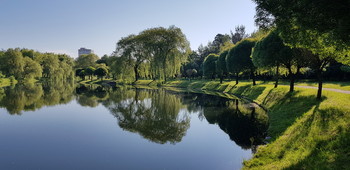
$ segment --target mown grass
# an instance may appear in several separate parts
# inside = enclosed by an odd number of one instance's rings
[[[269,119],[270,125],[268,130],[268,134],[271,138],[270,143],[264,146],[260,146],[257,152],[251,160],[244,161],[244,165],[243,169],[350,169],[350,163],[350,95],[336,92],[324,91],[322,100],[316,100],[316,89],[308,89],[298,88],[292,93],[288,92],[289,86],[281,86],[274,89],[272,84],[259,82],[257,86],[252,86],[250,82],[241,82],[237,85],[233,82],[225,82],[222,84],[216,81],[188,81],[180,80],[168,82],[166,86],[182,87],[185,88],[218,91],[243,96],[249,98],[262,105],[269,110]],[[328,88],[335,88],[339,86],[346,87],[347,83],[328,83]]]

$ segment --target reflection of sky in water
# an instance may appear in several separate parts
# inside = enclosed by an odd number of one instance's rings
[[[186,108],[181,108],[176,120],[180,121],[189,116],[191,120],[190,127],[187,131],[181,142],[173,144],[158,144],[142,138],[139,134],[129,132],[118,127],[118,120],[112,115],[108,109],[101,105],[94,108],[81,106],[73,99],[69,104],[45,107],[33,112],[33,111],[23,112],[22,116],[11,115],[4,109],[0,108],[0,134],[1,138],[0,153],[0,169],[239,169],[242,164],[242,160],[251,158],[251,150],[245,150],[230,140],[229,136],[216,125],[200,119],[198,111],[189,112]],[[151,99],[146,99],[138,101],[143,103],[146,108],[151,108],[152,103]],[[124,104],[130,104],[131,100],[123,100]]]

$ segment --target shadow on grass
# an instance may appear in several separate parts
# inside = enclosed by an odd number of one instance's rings
[[[307,138],[311,140],[309,148],[311,150],[310,154],[300,161],[285,169],[349,169],[350,165],[350,127],[346,125],[342,125],[343,121],[349,120],[347,119],[344,111],[334,107],[319,110],[321,109],[316,108],[314,112],[306,122],[309,126],[305,126],[300,130],[305,133],[294,137],[293,140],[304,140]]]
[[[274,98],[275,102],[269,111],[270,125],[269,129],[268,131],[272,141],[274,141],[274,140],[285,132],[287,128],[291,126],[296,120],[297,119],[314,107],[319,105],[322,101],[323,100],[316,100],[314,96],[297,96],[298,92],[291,92],[293,93],[288,92],[283,96],[279,98]],[[270,101],[268,100],[264,100],[264,102]],[[273,93],[271,90],[269,93]]]
[[[267,87],[259,86],[255,86],[249,85],[241,86],[237,87],[237,85],[235,85],[231,88],[230,92],[237,95],[246,97],[251,100],[255,100],[263,93],[266,88]]]

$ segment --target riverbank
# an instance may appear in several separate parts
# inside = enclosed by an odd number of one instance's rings
[[[316,89],[296,87],[295,93],[288,93],[289,86],[280,86],[274,89],[272,84],[259,82],[257,86],[252,86],[250,82],[241,82],[237,85],[233,82],[225,82],[222,84],[216,81],[194,81],[178,80],[176,81],[170,81],[162,86],[171,87],[179,87],[183,88],[207,90],[228,93],[246,97],[262,105],[269,110],[270,125],[268,131],[268,133],[271,138],[268,145],[260,147],[252,159],[244,162],[244,169],[317,169],[321,167],[325,169],[345,169],[350,166],[350,145],[350,108],[349,104],[350,100],[350,95],[337,92],[324,90],[322,101],[316,100]],[[149,85],[152,81],[141,81],[135,84]],[[324,87],[336,87],[342,85],[326,83]],[[342,89],[350,88],[345,84]]]

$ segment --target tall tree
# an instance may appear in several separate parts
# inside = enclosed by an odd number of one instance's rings
[[[237,43],[243,39],[247,37],[247,35],[245,31],[245,26],[241,25],[237,26],[235,28],[235,32],[234,34],[231,30],[231,39],[233,40],[231,40],[233,44],[236,44]]]
[[[220,83],[222,83],[224,78],[227,74],[226,59],[227,53],[228,55],[228,50],[225,51],[220,54],[218,60],[217,58],[216,67],[216,71],[220,79]]]
[[[21,78],[23,74],[24,68],[24,62],[22,53],[21,53],[19,48],[15,49],[9,48],[4,54],[2,58],[2,62],[1,63],[2,67],[1,68],[3,73],[8,76],[13,76],[17,79]]]
[[[279,87],[278,86],[279,75],[279,71],[281,64],[280,58],[284,57],[280,55],[285,55],[280,52],[279,51],[283,45],[282,43],[281,45],[281,40],[277,34],[276,32],[271,32],[268,36],[257,42],[254,48],[252,55],[253,63],[256,67],[263,68],[267,68],[267,69],[275,67],[276,69],[275,77],[276,81],[275,84],[275,88]]]
[[[236,84],[238,84],[239,73],[241,72],[248,71],[250,72],[251,77],[253,81],[253,85],[255,85],[256,84],[255,79],[255,68],[252,62],[251,55],[252,49],[255,45],[256,41],[252,39],[245,39],[232,48],[228,53],[228,54],[226,58],[227,70],[232,73],[236,74]]]
[[[207,56],[204,61],[203,66],[204,76],[209,77],[207,78],[215,79],[216,71],[216,61],[217,61],[219,56],[215,54],[211,54]]]
[[[90,66],[94,66],[93,67],[96,65],[96,61],[100,58],[96,55],[94,54],[86,54],[88,55],[83,55],[79,56],[76,60],[76,67],[79,68],[86,68]]]
[[[174,26],[167,28],[168,29],[161,27],[148,29],[140,33],[140,37],[145,40],[146,47],[152,55],[151,63],[151,67],[154,77],[162,78],[166,81],[168,77],[173,76],[180,73],[181,64],[186,62],[185,56],[189,55],[190,50],[189,43],[185,36],[182,32],[181,29]]]
[[[150,59],[150,55],[148,50],[146,47],[146,43],[144,38],[148,38],[140,35],[129,35],[129,36],[122,38],[117,44],[117,51],[116,51],[121,57],[125,57],[128,61],[129,60],[128,64],[132,67],[135,75],[135,82],[138,81],[140,76],[139,71],[141,64],[142,64]]]

